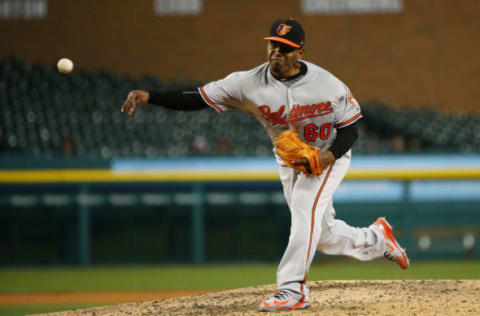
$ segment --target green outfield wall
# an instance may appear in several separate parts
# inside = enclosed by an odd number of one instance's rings
[[[114,166],[85,169],[72,168],[67,165],[57,168],[4,168],[0,173],[0,265],[78,265],[128,263],[150,263],[260,261],[279,261],[288,241],[290,218],[276,171],[268,167],[258,170],[223,168],[219,162],[216,169],[180,170],[122,170]],[[394,226],[398,237],[413,259],[432,258],[478,258],[480,250],[480,176],[478,168],[441,168],[437,166],[426,168],[403,167],[394,169],[384,168],[371,169],[357,165],[353,167],[335,195],[334,201],[337,217],[355,226],[367,226],[380,216],[386,216]]]

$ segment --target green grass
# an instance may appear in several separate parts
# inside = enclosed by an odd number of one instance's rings
[[[275,283],[276,264],[230,264],[226,265],[204,265],[146,266],[112,267],[68,268],[16,268],[0,269],[0,292],[19,292],[86,291],[109,290],[164,290],[187,289],[227,289]],[[345,260],[312,265],[309,275],[309,280],[362,279],[480,279],[480,261],[422,262],[413,262],[410,268],[404,272],[395,265],[386,261],[380,261],[368,263],[356,262]]]
[[[228,264],[224,265],[202,265],[148,266],[69,268],[14,268],[0,269],[0,292],[50,292],[73,291],[130,290],[170,290],[193,289],[228,289],[275,283],[275,277],[277,264]],[[400,270],[397,266],[385,260],[365,263],[351,260],[340,260],[313,264],[309,274],[309,280],[343,280],[408,279],[480,279],[480,261],[413,262],[410,268],[405,271]],[[0,315],[20,315],[90,307],[96,305],[80,305],[30,305],[0,306]]]

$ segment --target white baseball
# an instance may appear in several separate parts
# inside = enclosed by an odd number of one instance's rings
[[[60,72],[65,74],[69,73],[73,70],[74,66],[73,61],[68,58],[61,58],[58,62],[57,64],[57,68]]]

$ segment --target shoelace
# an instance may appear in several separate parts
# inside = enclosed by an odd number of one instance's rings
[[[273,296],[276,298],[282,300],[287,298],[288,297],[288,293],[287,293],[284,291],[280,291],[278,292]]]
[[[390,260],[396,262],[396,259],[393,255],[393,254],[388,251],[385,251],[384,253],[384,257],[385,257]],[[401,248],[403,252],[406,252],[406,249],[405,248]]]
[[[387,251],[384,252],[384,257],[385,257],[390,260],[392,261],[396,261],[395,257],[390,253]]]

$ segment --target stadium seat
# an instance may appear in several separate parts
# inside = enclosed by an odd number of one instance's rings
[[[76,71],[67,76],[59,73],[53,65],[34,64],[18,57],[11,57],[0,60],[0,125],[2,129],[2,153],[32,155],[39,157],[83,157],[103,159],[132,157],[141,158],[168,158],[198,156],[273,156],[270,140],[266,132],[253,117],[234,111],[228,111],[220,116],[213,110],[178,112],[154,106],[143,106],[132,119],[120,112],[121,104],[129,91],[137,88],[162,90],[176,87],[199,86],[199,82],[187,81],[167,82],[151,76],[119,76],[103,71]],[[366,103],[361,105],[364,118],[358,122],[360,136],[354,146],[355,152],[360,154],[429,151],[441,151],[480,152],[480,135],[479,116],[462,113],[448,115],[429,109],[399,109],[379,103]]]

